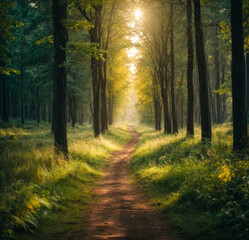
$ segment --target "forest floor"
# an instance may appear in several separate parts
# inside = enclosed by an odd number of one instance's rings
[[[136,126],[135,130],[131,127],[127,130],[127,124],[114,125],[104,134],[98,138],[94,138],[91,126],[78,126],[72,128],[68,125],[68,139],[70,156],[67,161],[61,156],[54,157],[53,138],[50,128],[50,124],[44,123],[37,124],[31,121],[22,126],[19,121],[12,121],[8,124],[0,124],[0,239],[35,240],[132,239],[158,239],[177,240],[181,238],[195,240],[241,240],[248,239],[249,213],[249,153],[242,158],[232,153],[232,127],[231,123],[213,126],[212,132],[213,136],[212,143],[201,143],[201,127],[195,127],[195,138],[185,137],[186,129],[181,129],[177,135],[169,134],[165,135],[162,131],[155,131],[152,127],[141,125]]]
[[[130,141],[126,144],[122,150],[114,153],[109,165],[103,178],[102,178],[94,191],[94,195],[93,200],[85,214],[84,230],[78,233],[74,239],[126,239],[147,239],[151,240],[156,239],[176,240],[181,239],[174,230],[170,223],[163,218],[162,217],[160,212],[150,205],[145,195],[141,193],[138,186],[135,185],[131,175],[129,172],[129,160],[137,145],[138,136],[133,127],[129,127],[128,129],[132,137]]]

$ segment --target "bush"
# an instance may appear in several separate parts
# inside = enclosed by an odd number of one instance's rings
[[[27,185],[22,181],[18,181],[15,183],[11,184],[11,186],[6,187],[1,191],[0,200],[0,230],[1,228],[0,237],[2,239],[11,239],[15,237],[14,232],[18,230],[32,231],[33,228],[37,227],[40,218],[47,213],[47,209],[51,208],[54,202],[50,201],[53,199],[47,200],[48,193],[40,189],[38,185],[32,184]]]
[[[138,179],[149,193],[152,200],[152,204],[159,206],[161,210],[170,214],[175,223],[183,233],[187,235],[192,239],[213,239],[217,240],[222,239],[231,240],[247,239],[249,234],[249,161],[248,157],[242,160],[232,154],[232,137],[230,124],[225,124],[221,127],[214,127],[213,136],[213,142],[204,144],[200,141],[200,129],[196,128],[196,134],[195,138],[185,138],[185,129],[176,136],[170,135],[164,135],[160,132],[155,132],[149,128],[141,127],[137,128],[141,136],[138,148],[132,158],[131,167],[138,177]]]

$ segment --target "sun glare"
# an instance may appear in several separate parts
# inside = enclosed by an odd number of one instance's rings
[[[140,9],[136,9],[138,10],[135,10],[134,14],[136,19],[139,20],[140,20],[141,17],[143,13],[142,12]]]
[[[137,48],[133,47],[131,48],[126,51],[128,56],[128,58],[134,58],[138,55],[139,51]]]
[[[139,39],[140,40],[138,36],[134,36],[130,37],[130,39],[133,44],[139,43]]]
[[[135,64],[132,63],[132,65],[131,63],[129,68],[131,73],[134,75],[136,72],[137,66],[136,68]]]

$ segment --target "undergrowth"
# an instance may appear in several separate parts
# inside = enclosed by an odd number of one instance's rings
[[[247,155],[243,160],[232,154],[232,129],[231,124],[226,124],[213,127],[213,142],[204,144],[200,140],[200,129],[196,128],[195,138],[189,138],[185,137],[185,130],[180,131],[179,135],[165,135],[161,132],[156,132],[151,128],[143,126],[138,126],[137,130],[140,136],[139,144],[133,156],[131,164],[131,168],[150,197],[152,204],[158,207],[169,216],[183,234],[190,239],[236,240],[249,239],[249,160]]]
[[[9,124],[0,123],[0,218],[0,239],[66,239],[74,232],[78,232],[82,225],[81,221],[83,212],[91,198],[94,183],[102,174],[103,167],[107,164],[112,152],[121,148],[128,140],[130,136],[127,132],[125,126],[121,127],[111,127],[110,131],[96,139],[93,137],[92,130],[89,126],[84,127],[77,125],[74,129],[69,127],[68,132],[68,139],[70,156],[67,161],[61,156],[55,158],[53,148],[53,136],[50,130],[50,125],[46,124],[37,124],[33,122],[28,122],[23,126],[16,122],[12,122]]]

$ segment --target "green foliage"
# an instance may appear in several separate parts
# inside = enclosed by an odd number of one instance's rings
[[[92,28],[93,28],[93,24],[84,19],[85,20],[83,20],[67,19],[65,25],[66,25],[68,29],[72,30],[76,30],[81,29],[88,30]]]
[[[89,126],[82,127],[78,125],[73,129],[69,127],[68,132],[68,138],[70,157],[66,162],[63,156],[54,157],[53,137],[48,124],[38,124],[27,121],[22,128],[18,122],[5,123],[0,122],[0,146],[1,150],[0,163],[0,180],[1,184],[0,205],[0,239],[48,239],[48,234],[56,235],[61,239],[65,239],[65,229],[69,233],[73,231],[78,231],[79,225],[78,224],[86,205],[90,200],[94,183],[102,174],[102,170],[113,151],[119,150],[129,139],[129,135],[124,127],[112,127],[109,132],[97,139],[95,139]],[[72,222],[76,224],[73,227]]]
[[[36,46],[37,45],[43,44],[49,42],[47,43],[53,44],[54,43],[53,38],[53,36],[51,35],[47,36],[46,36],[35,42]]]
[[[212,92],[217,93],[220,95],[222,95],[226,94],[231,93],[232,88],[231,83],[232,82],[226,82],[223,84],[221,84],[218,90],[215,90]]]
[[[9,75],[10,75],[11,72],[15,72],[17,70],[10,68],[6,68],[6,64],[10,62],[10,54],[9,50],[8,43],[14,40],[14,37],[12,33],[12,29],[15,27],[19,27],[23,25],[22,23],[18,21],[14,18],[10,17],[10,10],[15,6],[13,1],[9,0],[6,0],[1,2],[0,7],[0,68],[0,74]]]
[[[7,239],[15,237],[15,231],[19,229],[23,229],[31,231],[33,228],[38,226],[39,218],[47,213],[47,209],[51,208],[51,203],[54,203],[43,196],[48,194],[40,189],[38,185],[32,184],[27,185],[20,180],[15,183],[13,183],[9,186],[5,188],[3,192],[1,192],[0,197],[0,230],[1,228],[0,236]]]
[[[20,71],[17,70],[12,68],[6,67],[0,67],[0,73],[6,75],[10,76],[12,72],[13,73],[14,73],[18,75],[20,74]]]
[[[154,132],[149,128],[137,128],[141,136],[141,140],[132,160],[131,165],[132,170],[138,175],[138,178],[148,192],[151,198],[152,204],[157,206],[163,211],[168,213],[181,231],[192,239],[213,239],[217,240],[224,239],[246,239],[248,235],[249,214],[249,205],[248,201],[249,193],[248,189],[249,169],[248,157],[242,160],[232,155],[232,137],[230,123],[214,128],[214,140],[212,144],[203,144],[200,140],[200,129],[196,129],[196,138],[190,138],[183,137],[184,132],[180,132],[178,136],[166,136],[161,133]]]

